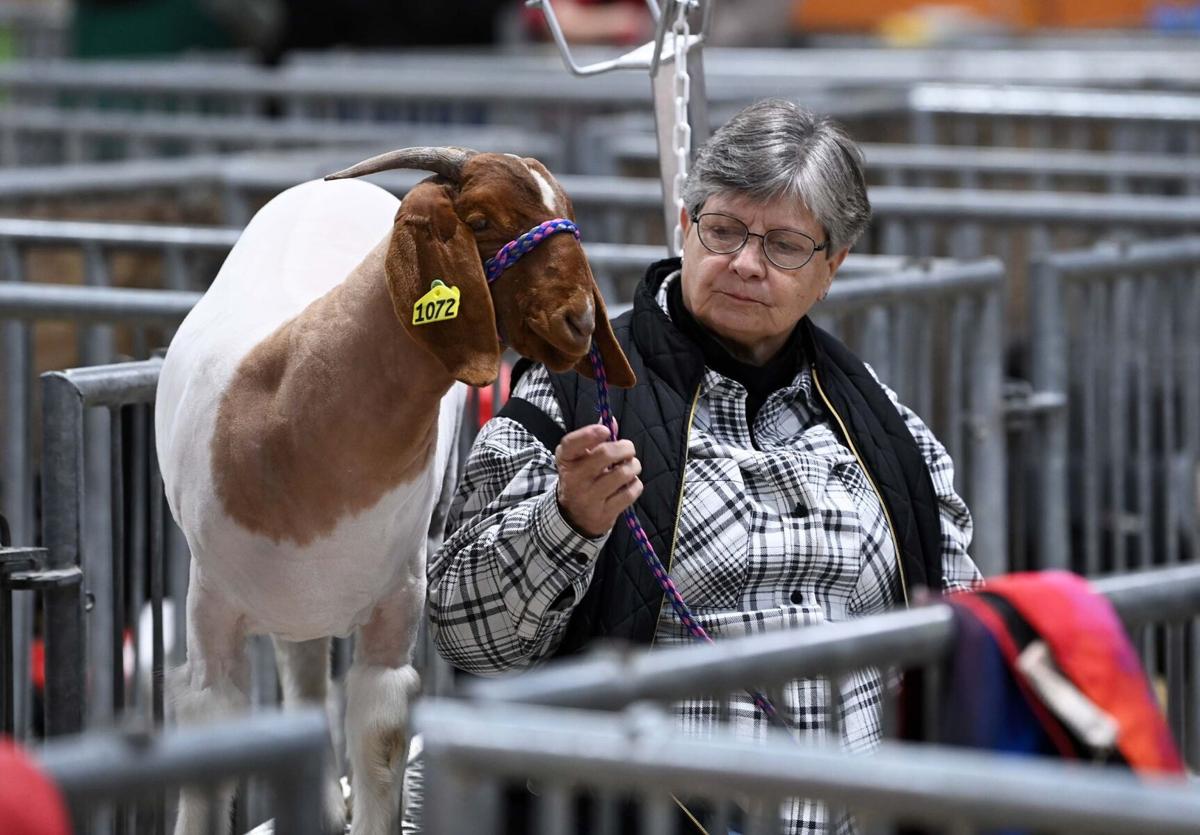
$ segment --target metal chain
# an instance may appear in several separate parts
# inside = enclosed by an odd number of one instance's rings
[[[691,146],[691,127],[689,121],[690,81],[687,66],[690,32],[688,15],[695,0],[679,0],[672,30],[674,37],[674,70],[675,116],[673,138],[676,167],[672,195],[678,217],[683,207],[683,189],[689,169]],[[673,234],[675,252],[683,253],[683,229],[677,220]]]

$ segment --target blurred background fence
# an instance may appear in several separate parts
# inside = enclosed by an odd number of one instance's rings
[[[456,144],[538,157],[550,166],[572,198],[590,262],[612,312],[623,309],[647,263],[666,255],[661,161],[650,86],[644,71],[572,78],[519,4],[447,4],[439,20],[374,18],[364,13],[358,29],[319,14],[299,28],[296,3],[0,2],[0,507],[11,528],[0,569],[0,623],[11,626],[0,657],[4,726],[25,739],[136,720],[153,729],[163,716],[160,670],[182,657],[187,548],[163,511],[151,442],[156,357],[258,207],[280,191],[374,153],[403,145]],[[737,28],[753,3],[721,0],[695,88],[710,128],[754,98],[779,94],[841,119],[865,148],[875,219],[816,316],[861,352],[886,382],[934,428],[957,462],[956,482],[976,514],[974,556],[986,573],[1062,566],[1096,576],[1193,563],[1200,533],[1200,119],[1200,14],[1192,3],[960,4],[952,14],[909,3],[760,3],[764,26]],[[1138,638],[1150,666],[1193,695],[1170,700],[1176,729],[1197,728],[1195,635],[1155,625]],[[645,20],[617,37],[595,19],[576,34],[581,62],[611,58],[647,35]],[[266,707],[278,698],[269,644],[255,643],[255,702]],[[427,693],[454,694],[457,683],[426,642],[421,649]],[[372,179],[401,197],[424,174],[394,171]],[[484,418],[504,400],[499,384],[471,401]],[[240,819],[247,826],[270,809],[262,793]],[[499,11],[495,27],[475,27],[484,8]],[[1135,826],[1172,831],[1167,814]],[[445,768],[454,771],[457,742],[447,742]],[[887,818],[891,801],[862,804]]]

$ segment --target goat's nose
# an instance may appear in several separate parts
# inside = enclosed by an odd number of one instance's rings
[[[588,350],[595,326],[595,315],[594,308],[590,302],[581,309],[567,310],[557,315],[554,329],[561,341],[561,347],[573,353],[583,354]]]
[[[582,311],[569,311],[565,316],[565,321],[568,328],[581,338],[590,341],[595,327],[595,315],[593,305],[589,303]]]

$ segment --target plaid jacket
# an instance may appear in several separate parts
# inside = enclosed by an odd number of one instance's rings
[[[745,388],[709,368],[705,372],[688,442],[685,482],[671,576],[700,622],[714,639],[841,620],[887,610],[895,604],[897,559],[881,505],[860,465],[829,422],[806,367],[759,408],[752,441],[744,412]],[[498,417],[489,422],[475,442],[450,513],[450,536],[429,564],[430,617],[439,649],[453,664],[482,675],[529,667],[550,655],[561,638],[575,602],[583,597],[605,537],[589,539],[576,533],[562,517],[555,500],[556,473],[552,453],[513,420]],[[966,553],[971,533],[971,516],[953,488],[952,461],[917,415],[897,404],[928,464],[939,502],[946,589],[969,587],[980,575]],[[852,750],[866,750],[880,738],[881,681],[867,669],[844,680],[839,705],[843,743]],[[827,727],[828,683],[796,680],[785,689],[783,711],[801,735],[821,735]],[[546,370],[534,366],[513,391],[562,425],[562,415]],[[821,806],[797,801],[787,811],[789,832],[827,831],[827,813]],[[699,734],[718,719],[717,704],[695,699],[678,705],[682,727]],[[745,694],[732,694],[731,722],[751,736],[761,736],[767,724]],[[655,645],[683,644],[691,641],[669,606],[662,607]],[[660,307],[667,311],[665,281],[657,296]]]

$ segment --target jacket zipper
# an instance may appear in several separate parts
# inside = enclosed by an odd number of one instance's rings
[[[690,435],[699,398],[701,386],[697,386],[693,396],[685,429],[685,439],[681,469],[681,481],[676,506],[676,510],[670,549],[666,569],[669,576],[672,567],[681,513],[680,513],[686,482],[686,467],[690,445]],[[698,819],[676,795],[672,794],[671,798],[701,835],[711,835]],[[652,650],[657,639],[658,630],[666,598],[664,594],[656,620],[655,629],[650,646]]]
[[[681,507],[686,483],[686,467],[690,445],[690,434],[692,427],[701,389],[698,385],[693,395],[685,430],[685,439],[681,469],[681,479],[677,502],[670,549],[668,556],[668,562],[665,566],[668,576],[673,566],[673,560],[677,539],[681,513],[679,512]],[[656,641],[664,605],[667,603],[665,593],[660,603],[660,608],[650,646],[652,649]]]
[[[883,511],[893,545],[903,599],[906,608],[910,606],[907,584],[900,550],[893,523],[886,504],[869,471],[861,457],[845,424],[839,414],[833,406],[823,390],[816,367],[812,365],[812,376],[820,396],[825,405],[838,424],[843,436],[877,498]]]

